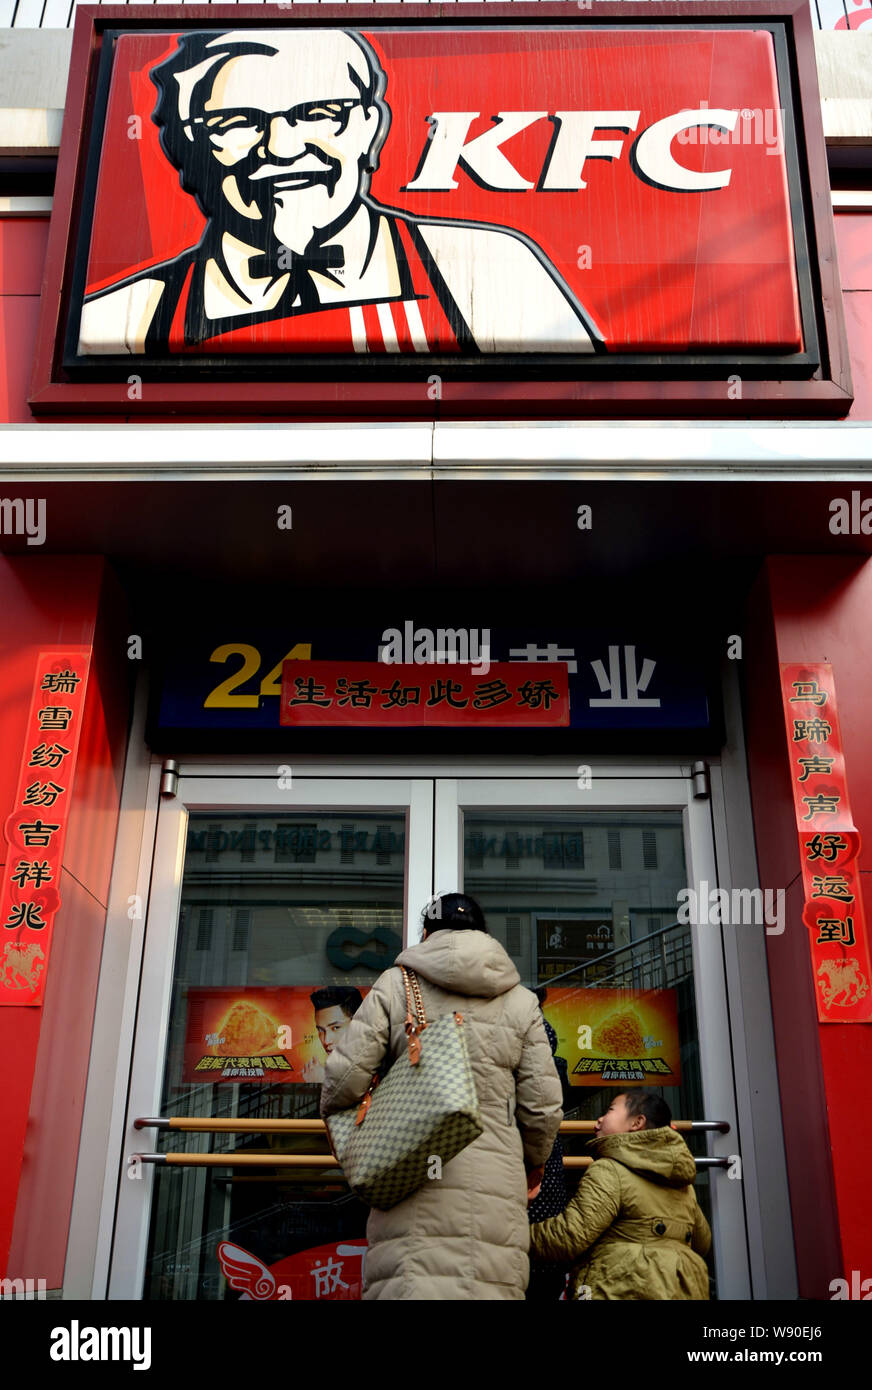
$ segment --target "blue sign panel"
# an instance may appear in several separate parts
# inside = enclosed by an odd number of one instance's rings
[[[704,730],[711,725],[711,673],[700,648],[676,641],[675,635],[635,629],[627,622],[616,628],[544,628],[530,624],[489,628],[429,627],[411,620],[401,620],[394,626],[361,625],[352,629],[295,622],[262,633],[236,624],[207,635],[191,633],[167,657],[157,709],[157,730],[278,730],[282,669],[285,660],[384,661],[386,687],[391,683],[390,664],[420,664],[423,680],[430,671],[434,682],[445,675],[445,664],[460,662],[484,678],[490,665],[499,662],[566,662],[568,672],[571,729],[631,731]]]

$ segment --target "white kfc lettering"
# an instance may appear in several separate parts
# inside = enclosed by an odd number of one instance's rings
[[[606,111],[596,112],[574,111],[559,111],[550,118],[555,125],[555,132],[539,186],[543,191],[580,191],[588,186],[582,177],[585,161],[591,158],[614,160],[620,156],[623,146],[622,140],[594,140],[594,133],[599,128],[628,131],[635,131],[641,113],[637,111]]]
[[[671,152],[672,141],[682,131],[699,126],[711,126],[732,131],[738,118],[739,110],[713,109],[681,112],[662,119],[646,129],[635,142],[632,157],[636,171],[646,181],[669,191],[709,191],[725,187],[730,183],[731,169],[708,171],[689,170],[674,159]]]
[[[452,191],[459,186],[454,176],[459,167],[478,185],[494,190],[525,191],[535,187],[542,191],[582,191],[588,186],[582,176],[589,159],[616,160],[623,154],[624,140],[594,138],[598,130],[636,131],[640,111],[560,111],[555,113],[507,111],[494,116],[492,128],[468,141],[470,127],[480,112],[434,112],[427,119],[431,127],[414,177],[405,187],[406,191]],[[671,152],[674,139],[683,132],[704,126],[732,132],[740,111],[714,108],[681,111],[653,123],[636,138],[630,153],[631,166],[641,181],[674,192],[705,192],[728,187],[732,169],[698,171],[680,164]],[[537,184],[525,178],[502,151],[502,144],[545,117],[554,124],[554,132]]]
[[[499,112],[491,129],[467,142],[470,125],[479,116],[480,112],[437,112],[428,117],[431,129],[416,176],[405,188],[409,191],[446,191],[459,187],[453,176],[459,163],[475,182],[492,189],[522,191],[534,187],[533,183],[523,178],[500,150],[500,145],[548,114],[541,112]]]

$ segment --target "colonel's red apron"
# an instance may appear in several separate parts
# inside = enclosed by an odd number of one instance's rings
[[[169,334],[169,347],[171,352],[194,352],[313,353],[458,353],[458,339],[408,227],[398,218],[394,223],[411,281],[412,293],[396,300],[359,304],[343,304],[256,323],[249,323],[191,344],[185,342],[185,325],[194,267],[190,266],[177,304]]]

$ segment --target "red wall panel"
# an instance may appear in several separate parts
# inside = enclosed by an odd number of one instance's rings
[[[28,393],[36,340],[40,292],[49,226],[48,218],[0,218],[0,422],[22,423],[31,421],[32,417],[26,398]]]
[[[836,213],[835,226],[840,282],[842,286],[847,336],[855,400],[847,419],[854,421],[872,420],[872,212]]]
[[[845,753],[847,783],[854,819],[865,844],[860,859],[865,887],[872,869],[872,732],[868,718],[868,693],[872,679],[872,645],[858,635],[868,633],[868,616],[872,608],[872,562],[850,557],[781,557],[769,557],[752,600],[749,636],[748,740],[749,768],[761,885],[789,889],[787,923],[783,936],[767,938],[770,987],[801,1296],[828,1298],[831,1279],[872,1267],[872,1205],[869,1201],[867,1156],[872,1138],[872,1114],[860,1099],[872,1066],[872,1026],[817,1023],[807,928],[803,925],[796,881],[800,864],[789,778],[789,756],[780,701],[778,663],[827,662],[832,665]],[[836,1267],[837,1237],[842,1247],[843,1267]]]
[[[49,219],[44,217],[34,218],[0,218],[0,295],[38,296],[40,292],[48,237]]]
[[[872,420],[872,289],[865,291],[849,291],[843,294],[846,330],[853,382],[854,402],[847,418],[853,422]]]
[[[43,1008],[0,1008],[0,1055],[16,1060],[0,1072],[0,1112],[4,1117],[5,1164],[0,1179],[0,1275],[46,1279],[48,1288],[59,1288],[62,1280],[110,873],[115,836],[125,744],[128,696],[125,649],[116,630],[123,607],[102,557],[0,557],[0,743],[6,756],[0,761],[0,807],[10,808],[14,794],[38,650],[56,643],[92,644],[93,654],[65,853],[61,897],[46,977],[46,996]],[[89,852],[88,839],[101,841]]]
[[[39,297],[0,295],[0,423],[30,423],[33,418],[27,402],[37,332]]]
[[[844,212],[836,214],[834,220],[839,268],[839,278],[843,291],[872,290],[872,211],[866,212]]]

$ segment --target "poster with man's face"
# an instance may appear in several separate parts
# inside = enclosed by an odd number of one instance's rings
[[[540,353],[586,355],[737,349],[800,352],[802,345],[773,39],[765,30],[589,28],[322,28],[292,26],[119,33],[114,42],[91,222],[81,232],[82,294],[71,310],[71,341],[78,360],[321,353],[415,358],[430,354]]]
[[[327,986],[254,986],[190,987],[187,992],[187,1016],[182,1080],[187,1083],[321,1084],[324,1079],[324,1065],[368,992],[368,986],[331,985]]]

